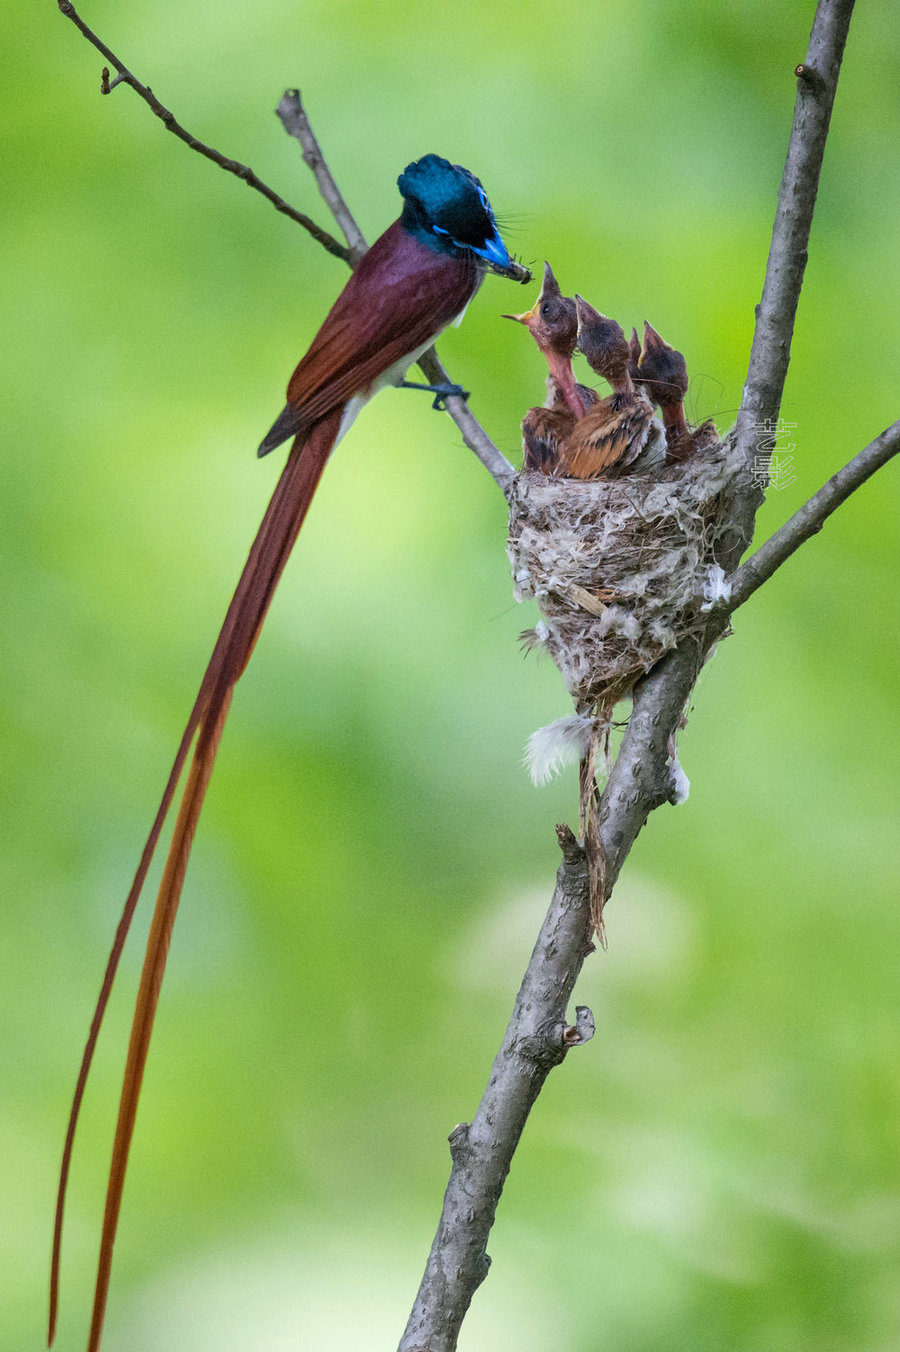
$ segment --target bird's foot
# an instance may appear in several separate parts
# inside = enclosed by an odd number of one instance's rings
[[[399,382],[398,388],[417,389],[433,393],[435,397],[432,405],[434,409],[440,411],[444,409],[446,399],[450,397],[459,397],[467,401],[471,394],[459,385],[450,383],[436,384],[428,384],[404,381]]]

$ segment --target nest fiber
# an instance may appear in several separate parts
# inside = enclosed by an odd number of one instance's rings
[[[715,550],[738,465],[729,442],[721,442],[685,462],[667,467],[657,475],[585,482],[525,471],[517,477],[510,501],[509,551],[517,601],[535,598],[544,618],[523,636],[528,646],[547,650],[561,672],[579,713],[607,712],[635,681],[697,626],[702,616],[725,592],[724,573],[715,560]]]

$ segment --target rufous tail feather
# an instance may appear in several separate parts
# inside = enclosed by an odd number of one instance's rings
[[[162,977],[193,838],[234,687],[250,657],[278,581],[292,549],[338,433],[341,410],[337,410],[294,443],[249,554],[210,659],[117,928],[82,1059],[68,1122],[58,1188],[51,1271],[48,1345],[53,1343],[58,1312],[61,1241],[65,1198],[77,1122],[99,1032],[133,914],[192,743],[196,735],[194,755],[172,837],[148,939],[133,1023],[109,1178],[88,1352],[98,1349],[105,1310],[113,1250],[129,1148]]]
[[[178,814],[150,930],[132,1027],[109,1175],[91,1326],[88,1347],[93,1352],[99,1347],[110,1279],[112,1257],[129,1150],[134,1128],[137,1106],[169,945],[192,843],[232,694],[229,688],[201,746],[196,748]]]

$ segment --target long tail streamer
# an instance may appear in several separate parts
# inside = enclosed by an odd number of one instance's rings
[[[340,409],[318,423],[304,440],[295,441],[250,551],[195,701],[117,928],[83,1054],[67,1128],[58,1188],[51,1270],[48,1344],[53,1343],[58,1315],[61,1242],[65,1199],[76,1127],[99,1032],[134,912],[192,744],[194,752],[178,813],[151,924],[133,1020],[109,1176],[88,1352],[97,1352],[105,1313],[113,1252],[129,1150],[164,969],[193,840],[231,700],[233,688],[247,665],[274,592],[304,519],[339,431]]]

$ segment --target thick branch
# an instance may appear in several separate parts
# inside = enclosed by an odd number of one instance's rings
[[[746,601],[804,542],[821,529],[826,519],[863,483],[900,451],[900,421],[897,421],[876,438],[840,470],[733,574],[730,598],[726,608],[730,614]]]
[[[794,324],[808,255],[808,245],[824,152],[845,43],[855,0],[819,0],[805,62],[796,68],[797,88],[793,124],[779,191],[761,301],[756,311],[756,323],[737,427],[737,445],[742,458],[750,463],[762,429],[778,416],[789,363]],[[737,533],[727,566],[733,567],[752,536],[755,513],[763,497],[760,489],[751,485],[744,489],[735,510]]]
[[[745,472],[735,495],[720,561],[731,572],[751,539],[756,511],[762,496],[749,474],[759,426],[777,417],[790,357],[790,344],[804,274],[810,230],[829,123],[854,0],[820,0],[813,25],[807,58],[799,76],[793,124],[779,192],[761,302],[757,308],[755,329],[736,433],[738,447],[745,461]],[[718,608],[710,617],[703,635],[666,657],[635,689],[633,711],[623,742],[602,798],[599,811],[610,885],[651,810],[666,799],[669,751],[700,669],[727,627],[727,611]]]
[[[805,268],[809,235],[827,133],[854,0],[820,0],[812,28],[807,59],[798,76],[797,100],[785,167],[781,180],[761,302],[756,311],[756,323],[736,435],[746,470],[735,494],[720,559],[727,570],[733,569],[750,540],[761,495],[749,474],[758,427],[777,417],[790,357],[790,344]],[[614,883],[625,857],[651,811],[669,797],[669,759],[673,742],[701,667],[728,626],[728,610],[720,607],[710,615],[705,631],[660,662],[635,688],[632,716],[601,800],[599,815],[607,866],[607,890]],[[820,492],[834,501],[831,510],[856,486],[855,478],[838,497],[828,486]],[[771,572],[778,566],[778,547],[773,543]],[[737,579],[732,598],[746,583]]]
[[[142,84],[82,19],[69,0],[57,0],[60,11],[74,23],[86,38],[116,69],[118,76],[110,83],[108,71],[104,71],[101,92],[108,93],[119,83],[126,83],[143,99],[154,114],[161,119],[166,128],[191,148],[243,181],[266,198],[276,209],[300,225],[330,253],[345,260],[349,260],[349,251],[305,214],[295,209],[260,179],[249,167],[227,157],[200,141],[178,123],[171,111],[164,107],[149,87]]]
[[[450,1134],[452,1169],[439,1224],[420,1289],[398,1352],[452,1352],[456,1347],[459,1330],[474,1293],[487,1274],[490,1262],[485,1248],[499,1198],[527,1117],[551,1069],[562,1061],[569,1048],[582,1044],[594,1033],[591,1011],[579,1007],[575,1025],[566,1022],[566,1009],[583,959],[591,949],[588,880],[584,853],[566,826],[556,828],[563,856],[551,905],[537,940],[500,1049],[494,1061],[489,1081],[471,1125],[461,1124]]]
[[[743,450],[752,439],[753,424],[777,417],[789,363],[793,330],[808,254],[808,244],[818,188],[819,178],[847,33],[855,0],[821,0],[818,6],[805,62],[799,68],[793,124],[780,188],[765,277],[738,422],[739,444]]]
[[[529,1114],[551,1069],[561,1062],[567,1050],[586,1041],[593,1032],[593,1019],[586,1007],[577,1008],[575,1025],[566,1024],[565,1011],[591,944],[591,912],[586,857],[567,827],[557,828],[563,856],[551,905],[536,943],[487,1086],[472,1123],[455,1128],[450,1137],[452,1168],[437,1230],[421,1285],[397,1352],[454,1352],[462,1323],[473,1296],[490,1268],[486,1245],[506,1176]],[[653,671],[642,684],[652,697],[638,701],[600,807],[608,886],[612,883],[651,809],[670,798],[667,725],[676,725],[684,707],[679,685],[696,681],[701,648],[687,645]]]

